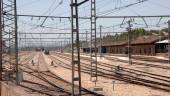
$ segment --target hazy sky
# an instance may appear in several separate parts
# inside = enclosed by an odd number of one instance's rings
[[[70,8],[69,3],[70,5],[70,0],[17,0],[18,12],[18,14],[27,14],[44,15],[48,15],[48,13],[54,9],[55,9],[51,15],[70,15]],[[144,3],[142,3],[131,7],[129,8],[131,9],[127,8],[118,12],[115,12],[114,15],[129,15],[131,14],[136,15],[136,13],[142,15],[154,15],[165,14],[169,13],[170,9],[169,4],[170,4],[170,0],[149,0]],[[113,9],[116,7],[118,7],[135,2],[140,0],[96,0],[97,4],[97,12],[100,12],[109,9]],[[80,13],[85,15],[86,14],[90,14],[88,9],[90,9],[90,1],[85,4],[81,6],[80,7]],[[58,4],[61,5],[56,8],[56,7]],[[81,1],[83,0],[78,0]]]
[[[170,10],[169,3],[170,5],[170,0],[149,0],[145,2],[126,8],[119,10],[115,10],[115,8],[117,8],[128,5],[135,2],[140,1],[138,0],[96,0],[97,4],[97,15],[100,16],[110,16],[133,15],[137,16],[144,15],[170,15]],[[41,15],[62,16],[70,16],[70,0],[17,0],[18,14],[22,14]],[[69,19],[56,19],[50,18],[45,21],[44,26],[48,27],[52,27],[54,29],[48,28],[43,28],[38,26],[42,24],[44,18],[30,18],[20,17],[18,21],[19,25],[19,31],[24,32],[34,32],[32,33],[39,32],[56,32],[70,32],[70,21]],[[114,32],[121,31],[125,31],[127,26],[127,25],[123,26],[123,28],[120,28],[120,26],[111,27],[111,26],[119,24],[123,21],[123,17],[122,19],[97,19],[97,28],[101,25],[107,27],[109,27],[102,30],[105,32],[111,32],[116,31]],[[90,16],[90,1],[79,7],[79,16]],[[49,37],[56,38],[62,37],[61,38],[70,38],[70,35],[63,35],[65,34],[59,35],[37,35],[34,34],[30,35],[30,34],[25,36],[30,38],[36,37],[41,38]],[[145,29],[159,29],[159,27],[155,27],[155,26],[158,22],[160,18],[145,18],[146,21],[148,25],[152,25],[153,26]],[[90,29],[90,24],[89,20],[80,20],[79,23],[80,29]],[[133,26],[139,28],[143,27],[142,28],[146,26],[142,18],[138,18],[140,19],[135,19]],[[162,27],[167,27],[167,24],[162,24],[163,23],[168,21],[166,20],[170,20],[170,18],[162,18],[160,25]],[[57,39],[52,41],[67,41],[67,39],[63,40],[61,40]],[[88,30],[80,30],[80,32],[90,31]],[[81,35],[80,38],[85,38],[85,35]],[[20,35],[20,37],[24,37],[25,35]],[[130,19],[125,19],[125,21],[126,21]],[[51,41],[49,40],[43,40],[46,41]],[[64,29],[65,30],[60,30],[60,29]],[[78,0],[81,1],[83,0]],[[108,10],[113,10],[111,11]]]

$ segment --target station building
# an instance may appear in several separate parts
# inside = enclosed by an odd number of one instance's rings
[[[166,53],[167,51],[168,40],[165,40],[169,37],[165,36],[149,35],[145,36],[138,37],[137,39],[131,41],[130,48],[132,50],[130,50],[132,54],[137,55],[147,55],[154,56],[158,53]],[[119,54],[128,54],[128,41],[126,40],[122,41],[108,42],[104,42],[101,44],[97,44],[97,51],[100,52],[100,49],[102,53]],[[83,52],[88,53],[90,52],[90,47],[85,46],[87,47],[82,48]],[[91,49],[94,50],[94,48]]]

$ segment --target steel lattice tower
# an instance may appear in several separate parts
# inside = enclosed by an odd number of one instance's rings
[[[16,0],[1,0],[1,8],[0,13],[1,17],[0,22],[0,35],[1,49],[0,47],[1,54],[0,60],[1,58],[1,64],[0,66],[2,70],[1,71],[1,79],[4,80],[14,80],[11,78],[16,78],[17,85],[18,83],[19,85],[18,78],[18,49],[17,32],[17,15],[16,4]]]
[[[90,47],[91,59],[91,81],[96,82],[97,82],[97,54],[96,39],[96,0],[91,0],[91,47],[90,45],[91,49]]]
[[[78,14],[78,4],[77,0],[71,0],[71,18],[72,16],[71,20],[72,26],[71,24],[72,30],[72,96],[81,96],[81,75],[80,60],[80,48],[79,35]],[[76,84],[78,84],[79,88],[78,89],[80,90],[76,90],[75,85]]]

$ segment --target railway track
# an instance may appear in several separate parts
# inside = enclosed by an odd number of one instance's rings
[[[5,79],[6,77],[7,76],[13,76],[14,72],[12,71],[16,69],[13,68],[15,68],[13,64],[10,62],[8,62],[8,58],[5,59],[7,60],[4,59],[2,67],[3,68],[2,77],[3,75],[2,79],[5,80],[7,79]],[[20,58],[25,56],[26,57],[22,60],[19,59],[19,63],[21,63],[25,61],[30,58],[32,58],[30,57],[34,55],[32,54],[28,54],[27,56],[22,54],[23,55],[19,55],[20,57]],[[5,72],[8,72],[8,74],[5,74]],[[28,59],[28,57],[29,57],[29,58]],[[11,77],[11,78],[12,78],[13,77]]]
[[[119,73],[116,73],[112,70],[110,69],[113,68],[114,70],[118,67],[110,64],[104,63],[102,63],[97,64],[101,66],[98,66],[98,75],[101,76],[114,79],[123,81],[128,82],[135,84],[142,85],[154,88],[159,89],[166,91],[170,91],[170,77],[166,76],[159,75],[151,73],[141,71],[133,69],[121,67],[122,68],[121,71],[123,72]],[[81,62],[82,73],[83,72],[90,74],[90,66],[89,64],[91,63],[85,63]],[[58,57],[68,59],[66,60],[70,60],[69,56],[67,55],[68,56],[63,56],[63,54],[61,55],[62,54],[57,54]],[[72,68],[70,64],[65,64],[63,65],[62,66],[68,69]],[[58,61],[63,62],[61,63],[65,63],[58,59],[56,59],[53,55],[53,59],[54,57],[55,59],[56,60],[52,59],[57,62]],[[88,60],[87,58],[84,60]]]
[[[157,62],[161,63],[168,64],[168,60],[164,60],[157,58],[153,57],[145,58],[147,57],[136,56],[131,57],[136,60],[140,60],[152,62]]]
[[[70,96],[71,94],[71,93],[66,91],[62,88],[51,82],[49,79],[53,78],[52,77],[45,74],[43,74],[47,72],[41,72],[35,71],[30,73],[29,71],[23,71],[25,72],[37,79],[42,82],[42,81],[45,83],[37,83],[25,80],[24,79],[24,84],[22,86],[26,87],[36,92],[42,93],[50,96],[61,96],[59,95],[64,96]],[[34,86],[35,85],[37,86]]]
[[[27,80],[23,80],[22,84],[19,85],[34,92],[37,92],[41,94],[52,96],[52,95],[46,92],[40,91],[46,88],[50,93],[50,91],[47,89],[52,89],[48,87],[50,86],[47,86],[42,84]],[[34,70],[29,67],[28,65],[30,61],[34,58],[36,54],[34,53],[30,54],[28,54],[24,59],[19,61],[19,65],[20,69],[24,70],[25,73],[32,74],[34,73]],[[33,86],[34,86],[34,88],[30,87]],[[34,76],[36,75],[31,75]],[[24,85],[25,84],[27,85]]]
[[[170,66],[165,65],[164,61],[169,62],[167,60],[162,60],[163,59],[153,60],[153,58],[156,59],[156,58],[153,57],[149,57],[149,58],[143,58],[143,59],[139,59],[143,57],[139,57],[139,56],[136,57],[136,56],[132,57],[133,59],[135,59],[135,60],[132,60],[132,63],[133,65],[140,65],[140,66],[154,67],[154,68],[158,68],[158,69],[170,70]],[[107,59],[112,61],[123,62],[123,63],[130,63],[127,60],[121,60],[122,59],[114,58],[114,57],[103,56]],[[135,61],[135,60],[151,61],[152,60],[155,61],[152,63],[157,62],[157,63],[161,63],[162,65],[159,64],[151,64],[151,62],[145,62],[145,63],[139,62],[139,61]],[[123,55],[121,57],[128,57]],[[152,58],[151,60],[149,59]],[[116,55],[113,55],[116,56]],[[139,57],[139,58],[138,57]],[[158,61],[158,62],[157,61]]]
[[[132,56],[132,59],[135,59],[133,60],[132,61],[133,66],[134,65],[139,65],[143,66],[152,67],[160,69],[170,70],[170,66],[165,65],[168,64],[168,60],[164,60],[152,57],[147,57],[149,58],[138,56]],[[130,63],[126,60],[122,60],[117,58],[105,56],[103,56],[107,59],[112,61],[116,61],[115,60],[119,62]],[[110,55],[113,56],[126,57],[128,56],[122,55]],[[148,61],[144,63],[143,63],[136,60],[144,61]],[[155,64],[151,64],[151,62],[154,63],[155,61]],[[160,64],[156,64],[156,63],[160,63]],[[160,65],[161,63],[163,65]]]
[[[123,67],[124,70],[130,70],[128,71],[138,72],[140,76],[140,73],[144,73],[150,75],[159,76],[157,77],[165,78],[169,80],[170,80],[170,77],[161,75],[155,74],[148,72],[137,70],[129,68]],[[111,64],[100,62],[99,61],[99,65],[100,65],[107,68],[112,68],[112,67],[116,68],[117,66]],[[82,57],[80,58],[86,61],[89,61],[90,59],[86,57]],[[67,58],[69,57],[64,57]],[[69,56],[68,54],[67,56]],[[136,75],[138,75],[137,73]]]
[[[27,64],[33,59],[35,55],[31,55],[29,56],[24,60],[23,61],[20,65],[20,66],[24,72],[30,75],[31,77],[32,75],[34,79],[35,78],[43,83],[40,83],[36,82],[36,84],[34,81],[24,80],[22,84],[20,85],[23,87],[31,90],[35,92],[36,92],[49,96],[58,96],[60,95],[65,96],[69,96],[72,94],[70,93],[65,91],[64,93],[64,89],[61,88],[52,83],[47,79],[51,77],[48,76],[48,78],[45,74],[44,76],[44,72],[40,72],[38,69],[38,66],[37,69],[33,68],[30,67],[32,66]],[[43,62],[44,64],[44,61],[42,61],[42,57],[41,56],[38,57],[38,62],[39,64]],[[41,55],[40,53],[39,53],[40,56]],[[46,71],[45,72],[46,74]]]
[[[32,52],[27,51],[25,52],[18,52],[18,55],[19,57],[28,55]]]
[[[132,59],[137,60],[139,60],[151,62],[157,62],[167,64],[168,62],[168,60],[165,60],[154,57],[149,56],[145,57],[145,55],[143,56],[141,55],[137,56],[139,55],[134,55],[133,54]],[[108,54],[106,55],[113,56],[126,57],[127,57],[127,54],[116,55],[114,54]]]
[[[28,84],[25,85],[31,85],[28,87],[28,86],[23,86],[26,87],[27,87],[32,90],[37,92],[51,96],[71,96],[71,90],[72,92],[71,88],[72,88],[71,86],[72,84],[61,78],[53,74],[47,70],[43,71],[40,71],[40,68],[37,67],[37,69],[33,68],[32,68],[25,63],[23,66],[23,64],[20,66],[24,67],[24,72],[25,72],[30,75],[33,76],[38,79],[48,84],[46,86],[42,84],[36,83],[31,84],[31,81],[24,81]],[[104,96],[99,94],[98,94],[94,92],[92,92],[86,89],[82,88],[82,96]],[[39,52],[38,62],[40,66],[41,63],[41,67],[43,63],[44,65],[44,59],[41,52],[40,54]],[[38,86],[42,88],[38,89],[39,88],[34,88],[34,86],[35,84],[35,87],[39,85],[40,85],[40,86]],[[32,59],[27,59],[27,63],[28,62]],[[32,84],[33,86],[31,86]],[[44,86],[42,87],[41,86]],[[47,89],[44,89],[45,88]]]
[[[154,67],[160,69],[170,70],[170,67],[168,66],[166,66],[155,64],[144,63],[138,62],[133,60],[132,63],[132,64],[137,65],[145,66],[150,67]],[[124,60],[116,59],[116,61],[121,62],[128,63],[128,61]],[[107,58],[109,60],[110,60],[114,61],[115,59],[108,57],[104,57]]]

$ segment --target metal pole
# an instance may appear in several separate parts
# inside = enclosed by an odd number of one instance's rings
[[[17,11],[16,0],[14,0],[14,14],[15,22],[14,20],[15,24],[15,53],[16,51],[15,55],[16,61],[15,59],[16,69],[16,83],[19,84],[19,80],[17,79],[19,79],[18,75],[19,75],[18,60],[18,32],[17,28],[18,30],[17,19]]]
[[[71,18],[72,16],[71,20],[72,36],[72,96],[81,96],[81,74],[80,59],[80,49],[79,34],[79,24],[78,19],[79,21],[78,14],[78,4],[77,0],[71,0]],[[78,93],[75,93],[75,85],[77,81],[78,85]],[[75,69],[78,68],[78,70]],[[77,71],[77,75],[76,73]]]
[[[101,37],[102,30],[102,26],[100,24],[100,59],[102,56],[102,35]]]
[[[86,31],[86,43],[87,45],[88,37],[88,31]]]
[[[91,78],[90,78],[92,82],[95,82],[95,87],[96,85],[96,83],[98,79],[97,72],[97,55],[96,40],[96,0],[91,0],[91,49],[90,47],[91,55]],[[92,52],[92,50],[93,48],[94,52]]]
[[[131,47],[131,21],[129,19],[128,24],[128,52],[129,64],[132,64],[131,55],[131,50],[132,52]]]
[[[71,0],[71,18],[72,16],[71,20],[72,36],[72,95],[75,96],[81,96],[81,73],[80,58],[80,47],[79,32],[79,23],[78,10],[78,6],[88,1],[89,0],[85,0],[79,3],[78,4],[78,0]],[[78,93],[75,93],[75,84],[77,84],[78,82]],[[77,67],[77,70],[76,69]],[[76,73],[77,72],[77,75]]]
[[[168,22],[168,56],[169,60],[168,58],[168,64],[170,64],[170,19]]]
[[[2,56],[3,52],[1,51],[3,51],[2,46],[2,41],[3,43],[2,36],[2,0],[0,0],[0,96],[1,96],[1,88],[2,74]]]
[[[25,38],[24,42],[25,41],[24,47],[25,45],[25,50],[27,50],[26,46],[27,48],[26,44],[27,45],[26,33],[24,38]]]

